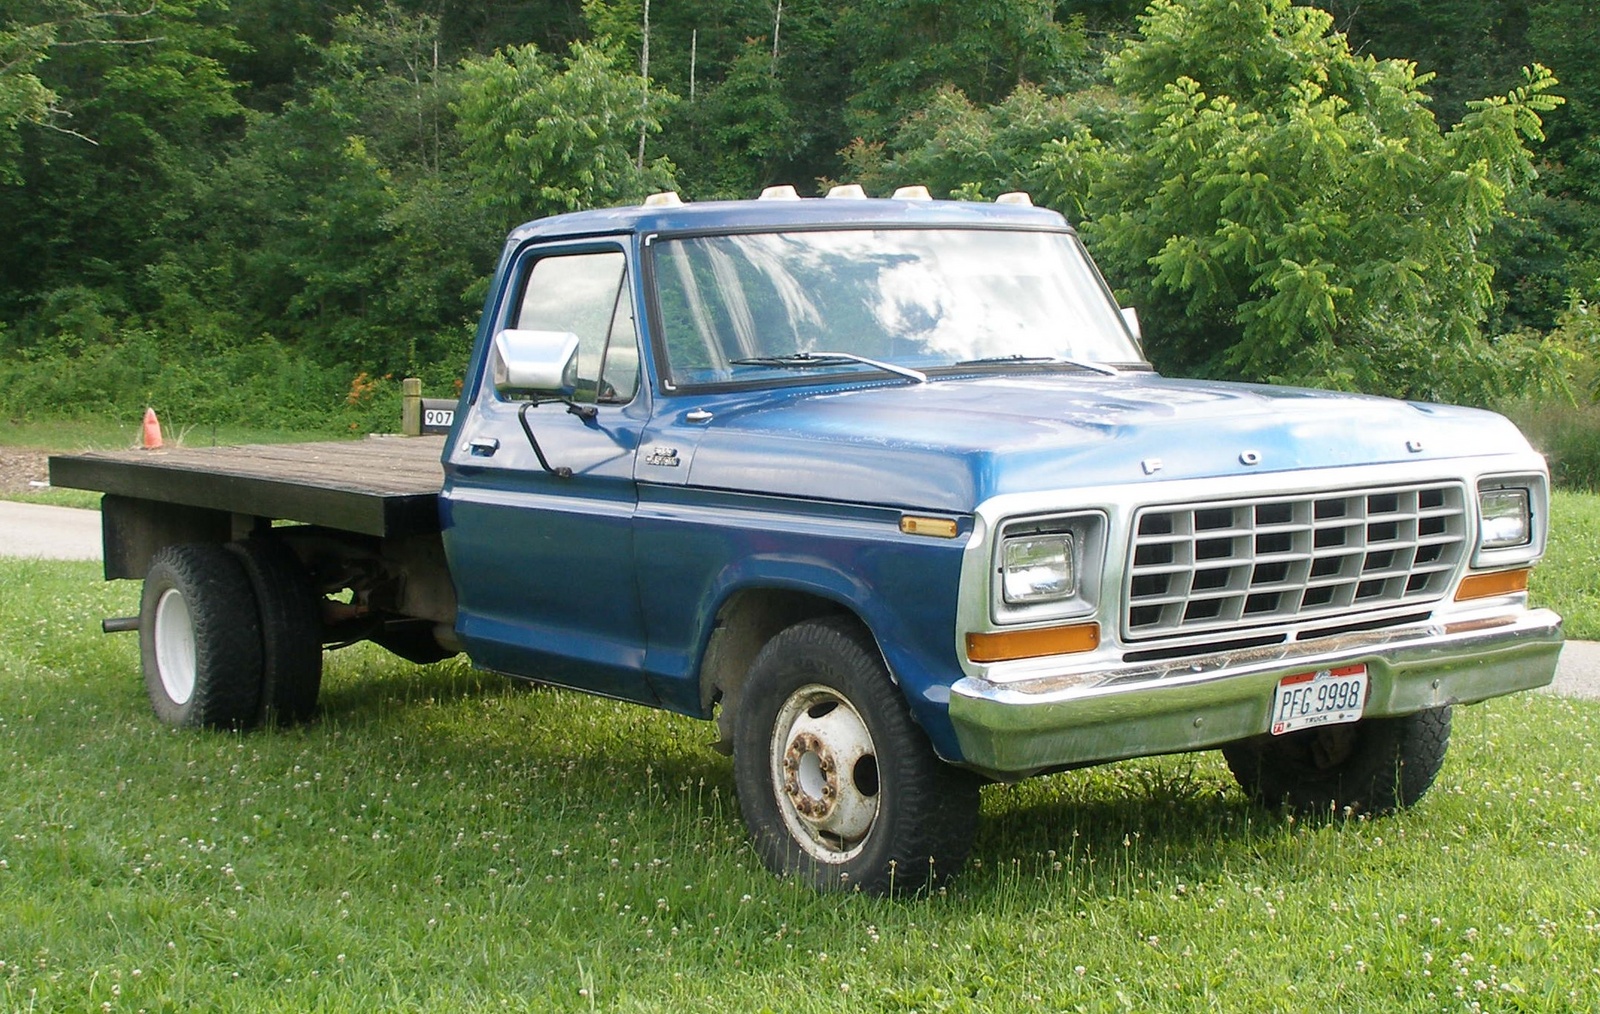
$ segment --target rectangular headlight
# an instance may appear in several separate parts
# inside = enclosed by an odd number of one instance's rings
[[[1015,605],[1053,601],[1073,596],[1077,589],[1073,557],[1074,540],[1070,533],[1013,538],[1005,542],[1002,554],[1002,594],[1007,603]]]
[[[1528,544],[1532,537],[1529,491],[1522,488],[1494,488],[1479,490],[1480,532],[1480,548],[1487,550],[1509,548]]]

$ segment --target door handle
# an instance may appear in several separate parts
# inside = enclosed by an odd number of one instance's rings
[[[474,456],[486,457],[493,456],[499,448],[499,442],[497,438],[475,438],[469,441],[470,454]]]

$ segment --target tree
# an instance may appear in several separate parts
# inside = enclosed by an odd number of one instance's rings
[[[675,121],[692,134],[694,144],[679,144],[685,180],[691,180],[695,197],[745,198],[774,182],[804,149],[805,137],[783,77],[775,66],[766,37],[750,38],[723,79],[712,87],[692,106],[680,109]]]
[[[923,108],[901,123],[888,146],[857,140],[843,153],[852,179],[878,194],[906,184],[925,184],[934,195],[986,200],[1009,191],[1031,191],[1048,185],[1040,176],[1041,153],[1051,141],[1093,126],[1107,133],[1115,121],[1119,100],[1102,89],[1090,89],[1063,96],[1050,95],[1037,85],[1023,84],[998,104],[982,107],[951,86],[938,91]],[[1065,209],[1076,219],[1080,208]]]
[[[929,94],[945,86],[952,86],[974,101],[985,104],[998,102],[1025,81],[1058,88],[1076,74],[1077,62],[1086,50],[1080,19],[1058,20],[1055,0],[864,0],[845,9],[839,17],[838,37],[852,59],[847,119],[852,130],[867,141],[885,140],[898,123],[923,106]]]
[[[188,237],[191,245],[163,266],[169,280],[164,320],[175,331],[198,326],[172,294],[190,292],[192,301],[231,309],[243,334],[267,332],[294,343],[308,358],[383,375],[462,355],[458,339],[474,309],[472,290],[492,262],[498,225],[479,213],[450,110],[461,74],[455,61],[442,58],[439,21],[388,4],[339,16],[326,46],[311,46],[303,94],[276,113],[253,115],[247,135],[204,190],[197,213],[211,228]]]
[[[1511,93],[1472,103],[1460,123],[1442,133],[1428,105],[1424,76],[1410,62],[1356,56],[1325,13],[1284,0],[1156,0],[1141,19],[1142,36],[1109,61],[1115,88],[1135,104],[1124,143],[1112,146],[1084,132],[1055,143],[1041,162],[1041,171],[1081,182],[1090,173],[1086,231],[1099,257],[1150,319],[1150,352],[1163,366],[1181,371],[1483,401],[1508,384],[1510,358],[1526,349],[1490,346],[1478,332],[1491,299],[1491,270],[1478,245],[1505,213],[1507,198],[1535,176],[1527,142],[1542,140],[1541,115],[1559,103],[1549,71],[1535,65]],[[1052,198],[1063,205],[1086,195],[1056,192]]]
[[[611,57],[601,48],[574,42],[566,59],[559,63],[529,44],[463,62],[460,96],[454,106],[467,168],[479,185],[479,200],[509,226],[529,218],[640,198],[651,190],[672,187],[673,165],[662,157],[637,168],[632,152],[641,126],[651,133],[660,131],[659,115],[676,99],[669,93],[653,90],[648,110],[640,105],[645,83],[637,74],[617,70]]]
[[[19,18],[3,30],[13,38],[26,37],[20,65],[33,68],[0,84],[0,93],[33,95],[21,103],[22,118],[5,125],[11,151],[0,154],[12,184],[0,187],[0,314],[14,315],[23,307],[66,306],[82,295],[103,306],[144,310],[160,300],[160,291],[150,286],[144,270],[170,250],[171,228],[189,214],[198,181],[210,170],[221,142],[237,127],[242,112],[220,59],[237,45],[226,28],[209,23],[210,0],[169,0],[146,7],[124,8],[111,0],[22,0],[12,8]],[[14,329],[13,340],[28,341],[35,329],[31,326]]]
[[[54,92],[43,84],[34,72],[46,57],[54,33],[49,27],[41,25],[23,26],[9,24],[0,28],[0,183],[21,183],[16,171],[16,161],[21,149],[16,133],[22,123],[42,124],[48,122],[57,98]]]

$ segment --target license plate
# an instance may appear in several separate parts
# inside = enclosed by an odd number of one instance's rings
[[[1272,735],[1280,735],[1302,729],[1326,725],[1357,722],[1362,716],[1367,690],[1367,671],[1365,665],[1354,665],[1299,674],[1283,678],[1277,685],[1270,731]]]

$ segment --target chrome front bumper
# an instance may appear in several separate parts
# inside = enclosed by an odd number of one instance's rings
[[[1562,644],[1561,618],[1553,611],[1538,609],[1460,623],[1427,623],[1099,671],[1046,676],[1003,684],[967,677],[953,685],[948,709],[967,765],[986,774],[1008,779],[1075,765],[1207,748],[1267,732],[1276,683],[1284,676],[1358,663],[1367,665],[1369,682],[1366,717],[1396,716],[1445,705],[1470,703],[1551,683]]]

